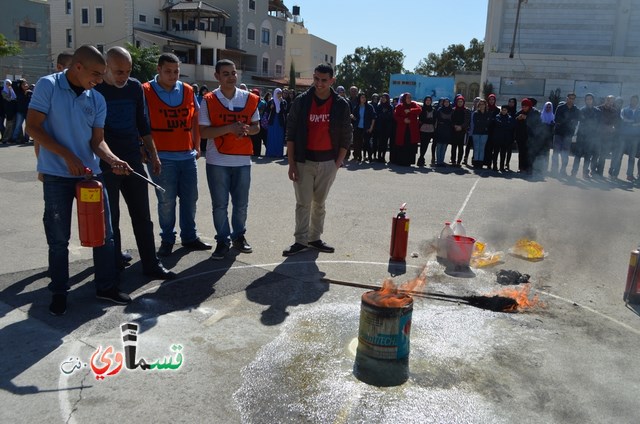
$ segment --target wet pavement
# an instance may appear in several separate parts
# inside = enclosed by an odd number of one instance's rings
[[[177,280],[162,283],[142,276],[128,217],[122,216],[123,245],[131,249],[135,262],[122,273],[122,286],[135,300],[130,306],[111,306],[95,299],[89,248],[80,248],[74,228],[70,249],[72,284],[66,316],[49,316],[41,190],[34,178],[32,150],[15,146],[0,149],[6,161],[0,176],[3,204],[0,225],[4,251],[0,258],[0,350],[5,359],[0,367],[0,422],[129,422],[364,423],[377,422],[490,423],[511,422],[590,423],[637,422],[637,396],[640,386],[635,354],[640,350],[640,309],[623,305],[622,298],[630,251],[637,243],[638,187],[627,183],[548,178],[542,181],[461,170],[441,171],[350,164],[341,170],[329,197],[324,239],[337,248],[334,255],[308,251],[286,259],[280,254],[293,240],[293,191],[287,179],[285,162],[258,159],[254,165],[247,237],[255,252],[249,255],[234,253],[220,263],[209,259],[210,252],[190,252],[178,247],[163,263],[180,274]],[[408,382],[398,387],[379,388],[359,382],[353,375],[361,296],[366,289],[327,283],[328,279],[378,286],[388,276],[401,283],[415,276],[427,264],[427,291],[455,295],[492,295],[506,287],[497,283],[495,273],[500,267],[531,274],[531,296],[537,295],[542,304],[518,313],[493,312],[456,302],[416,296],[414,300]],[[529,262],[506,254],[504,264],[455,277],[429,255],[428,241],[438,234],[444,220],[463,218],[469,234],[506,253],[519,237],[528,236],[541,243],[549,254],[543,261]],[[391,217],[402,202],[409,203],[409,253],[406,264],[388,262]],[[154,365],[152,369],[116,370],[123,347],[120,325],[129,322],[139,324],[136,357]],[[203,164],[200,160],[198,228],[206,242],[214,238]],[[99,379],[91,365],[94,353],[94,369],[109,364]]]

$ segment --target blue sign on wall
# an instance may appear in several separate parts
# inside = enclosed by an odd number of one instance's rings
[[[389,93],[392,98],[400,96],[402,93],[409,92],[414,100],[421,101],[427,96],[432,96],[435,102],[442,97],[446,97],[453,99],[454,93],[455,77],[430,77],[422,75],[410,74],[393,74],[390,76]]]

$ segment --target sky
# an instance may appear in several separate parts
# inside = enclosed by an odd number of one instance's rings
[[[432,52],[438,54],[451,44],[461,44],[468,46],[471,39],[484,40],[488,0],[458,0],[454,3],[438,0],[397,0],[393,1],[373,0],[285,0],[285,4],[291,12],[294,5],[300,6],[300,14],[309,33],[337,45],[337,55],[336,64],[340,64],[345,56],[353,53],[357,47],[387,47],[394,50],[401,50],[405,55],[404,68],[413,71],[420,61]]]

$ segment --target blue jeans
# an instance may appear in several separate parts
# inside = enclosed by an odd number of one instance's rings
[[[214,226],[217,233],[215,237],[216,241],[227,244],[245,234],[251,176],[251,166],[230,167],[207,164],[206,168],[208,185],[212,201],[212,210]],[[228,212],[229,197],[232,202],[231,228],[229,223]]]
[[[444,143],[437,143],[436,146],[436,162],[439,166],[440,165],[444,164],[446,151],[447,151],[448,144]]]
[[[194,241],[198,238],[195,221],[196,205],[198,199],[197,180],[197,167],[196,158],[185,160],[162,160],[162,167],[160,175],[154,175],[150,166],[148,170],[153,181],[165,189],[164,193],[157,190],[159,225],[161,230],[160,235],[163,243],[175,244],[176,238],[175,224],[176,220],[176,206],[178,197],[180,209],[179,213],[180,237],[183,243],[188,243]]]
[[[473,149],[474,153],[473,158],[474,161],[484,161],[484,157],[486,144],[488,139],[488,134],[473,134]]]
[[[44,175],[43,187],[45,208],[43,220],[48,246],[48,258],[51,281],[48,287],[53,294],[66,294],[68,290],[69,270],[69,259],[68,246],[70,238],[72,213],[76,187],[77,178],[67,178],[48,175]],[[118,274],[115,260],[113,236],[107,192],[103,185],[106,236],[104,246],[93,248],[93,254],[96,289],[100,291],[108,290],[118,286]],[[100,175],[96,179],[101,180]]]
[[[21,134],[22,134],[22,130],[23,124],[25,120],[25,115],[19,112],[15,115],[13,134],[12,133],[12,138],[14,141],[18,141]],[[25,135],[26,141],[28,141],[28,137],[25,132],[24,137]]]

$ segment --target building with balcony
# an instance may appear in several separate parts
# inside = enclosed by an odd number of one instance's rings
[[[52,47],[51,55],[54,59],[63,50],[73,50],[83,44],[92,44],[104,51],[113,46],[131,43],[139,47],[158,46],[162,52],[174,52],[181,60],[181,73],[183,81],[203,83],[215,88],[214,69],[215,62],[220,59],[229,59],[236,63],[240,81],[254,86],[253,77],[280,77],[285,75],[285,41],[286,23],[291,14],[281,0],[258,1],[254,0],[218,0],[202,1],[180,0],[97,0],[51,0],[51,6],[55,9],[52,29],[58,41]]]
[[[49,19],[50,4],[46,1],[40,0],[14,0],[10,7],[5,8],[0,16],[0,30],[7,40],[17,42],[21,50],[19,55],[0,57],[0,75],[3,80],[7,78],[11,79],[24,78],[30,83],[34,83],[42,76],[52,72],[50,61],[50,49],[51,37]]]
[[[489,0],[485,40],[485,54],[482,71],[481,81],[491,83],[500,104],[511,98],[535,97],[540,103],[546,101],[551,91],[559,88],[561,99],[569,92],[577,93],[577,103],[581,104],[586,93],[591,92],[600,100],[607,95],[622,96],[627,104],[630,96],[640,92],[640,0]]]

